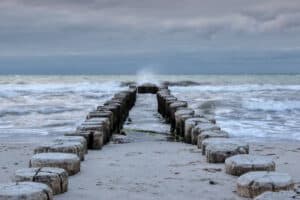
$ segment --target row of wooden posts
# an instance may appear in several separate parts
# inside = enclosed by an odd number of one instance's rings
[[[80,164],[84,159],[89,149],[98,150],[110,141],[113,133],[119,133],[129,113],[130,109],[134,106],[136,99],[137,87],[132,87],[128,89],[117,93],[109,100],[102,105],[98,106],[96,110],[89,112],[84,121],[74,132],[66,133],[65,136],[59,137],[38,146],[34,149],[34,154],[29,163],[29,168],[20,169],[15,172],[14,182],[2,185],[0,185],[0,200],[22,199],[23,200],[52,200],[54,196],[68,191],[68,177],[80,172]]]
[[[131,87],[127,90],[116,93],[113,97],[95,110],[88,113],[84,121],[74,132],[65,134],[65,136],[56,138],[51,141],[36,147],[28,168],[17,170],[15,174],[14,182],[0,186],[0,200],[20,199],[25,200],[37,199],[42,200],[52,200],[54,195],[63,193],[68,190],[68,176],[74,175],[80,171],[80,164],[84,159],[89,149],[97,150],[101,148],[110,141],[113,133],[119,133],[131,109],[135,103],[137,93],[151,93],[157,95],[158,111],[166,120],[170,125],[170,132],[177,138],[187,143],[196,145],[202,150],[202,154],[206,156],[207,162],[212,163],[225,163],[225,170],[228,175],[240,176],[237,181],[237,192],[240,196],[260,199],[273,199],[265,196],[270,194],[262,193],[269,191],[273,192],[285,190],[291,190],[295,187],[291,178],[288,174],[275,172],[275,163],[270,157],[253,155],[249,154],[249,144],[230,138],[228,133],[222,130],[216,123],[214,116],[203,111],[189,108],[188,103],[177,99],[167,87],[159,87],[154,84],[144,84],[137,87]]]
[[[157,93],[158,111],[166,120],[172,126],[170,131],[175,138],[186,143],[195,145],[202,150],[202,155],[204,155],[208,163],[225,163],[225,172],[230,175],[235,176],[240,176],[237,180],[237,193],[243,197],[254,198],[258,200],[289,199],[293,199],[296,195],[294,188],[294,183],[291,177],[286,173],[275,172],[275,163],[272,157],[249,154],[249,143],[229,137],[229,134],[218,126],[214,117],[208,112],[204,110],[189,108],[188,102],[180,100],[172,94],[168,88],[164,87],[159,89]]]

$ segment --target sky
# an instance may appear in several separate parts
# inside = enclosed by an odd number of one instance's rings
[[[170,74],[179,74],[212,73],[220,74],[251,73],[300,73],[300,0],[295,0],[0,0],[0,74],[128,74],[135,73],[141,69],[151,69],[157,73]]]

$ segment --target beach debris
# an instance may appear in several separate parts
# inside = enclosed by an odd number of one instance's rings
[[[218,183],[212,180],[209,180],[209,184],[212,185],[216,185]]]
[[[221,172],[223,170],[220,168],[203,168],[203,170],[208,172],[211,173]]]
[[[53,191],[53,195],[60,194],[68,191],[68,174],[65,170],[61,168],[44,167],[42,168],[30,168],[20,169],[15,172],[15,178],[14,178],[16,182],[30,182],[28,181],[43,183],[48,185],[52,190]]]

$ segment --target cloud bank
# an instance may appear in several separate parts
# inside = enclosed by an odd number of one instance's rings
[[[247,53],[259,51],[298,52],[300,47],[300,0],[228,0],[224,1],[216,0],[95,0],[1,0],[0,5],[0,57],[75,56],[124,56],[155,55],[159,54],[172,55],[189,53],[196,54],[204,51],[216,54],[225,52],[240,51]]]

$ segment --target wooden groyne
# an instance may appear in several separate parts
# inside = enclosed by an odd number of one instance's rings
[[[291,192],[272,193],[284,190],[293,190],[294,184],[289,174],[276,172],[275,162],[267,156],[261,156],[249,154],[249,143],[228,137],[230,134],[223,130],[218,125],[214,116],[202,110],[196,110],[189,107],[188,103],[173,95],[168,87],[163,87],[148,83],[135,87],[133,86],[124,91],[116,93],[111,99],[100,105],[94,110],[88,113],[83,122],[72,132],[60,137],[54,139],[45,144],[40,145],[34,150],[34,154],[30,161],[29,168],[19,169],[16,173],[14,183],[3,185],[0,186],[0,200],[17,199],[34,199],[49,200],[53,199],[53,195],[64,193],[68,191],[68,177],[78,173],[80,169],[81,162],[84,162],[88,149],[99,150],[110,141],[114,133],[120,133],[132,107],[135,105],[137,95],[147,93],[156,95],[158,105],[157,110],[170,126],[170,134],[174,136],[178,141],[197,146],[203,152],[198,156],[205,156],[207,163],[224,163],[226,173],[235,176],[240,176],[237,180],[237,192],[240,196],[261,199],[275,199],[277,194],[285,197],[280,199],[291,199]]]
[[[191,109],[186,101],[182,101],[175,97],[167,87],[159,88],[157,93],[158,111],[166,120],[166,122],[170,123],[170,132],[176,139],[196,146],[202,150],[202,155],[205,156],[208,163],[225,163],[226,173],[235,176],[240,176],[237,180],[237,193],[242,197],[254,198],[258,200],[266,199],[270,200],[277,199],[293,199],[296,195],[296,193],[290,194],[294,192],[277,192],[280,191],[293,191],[294,185],[292,178],[288,174],[284,173],[275,172],[276,167],[274,162],[269,156],[261,156],[249,154],[249,144],[243,141],[237,140],[233,138],[229,138],[229,134],[218,126],[214,117],[204,111]]]
[[[21,169],[16,172],[14,183],[0,185],[0,200],[22,199],[23,200],[52,200],[54,195],[67,192],[68,188],[68,177],[77,174],[80,170],[80,164],[84,159],[86,153],[87,155],[89,149],[100,149],[109,142],[114,132],[119,134],[130,110],[134,106],[136,99],[137,88],[134,87],[117,93],[109,100],[95,110],[88,113],[83,123],[77,127],[75,131],[70,133],[66,133],[65,136],[56,138],[45,144],[40,145],[34,149],[34,154],[29,163],[29,168]]]

